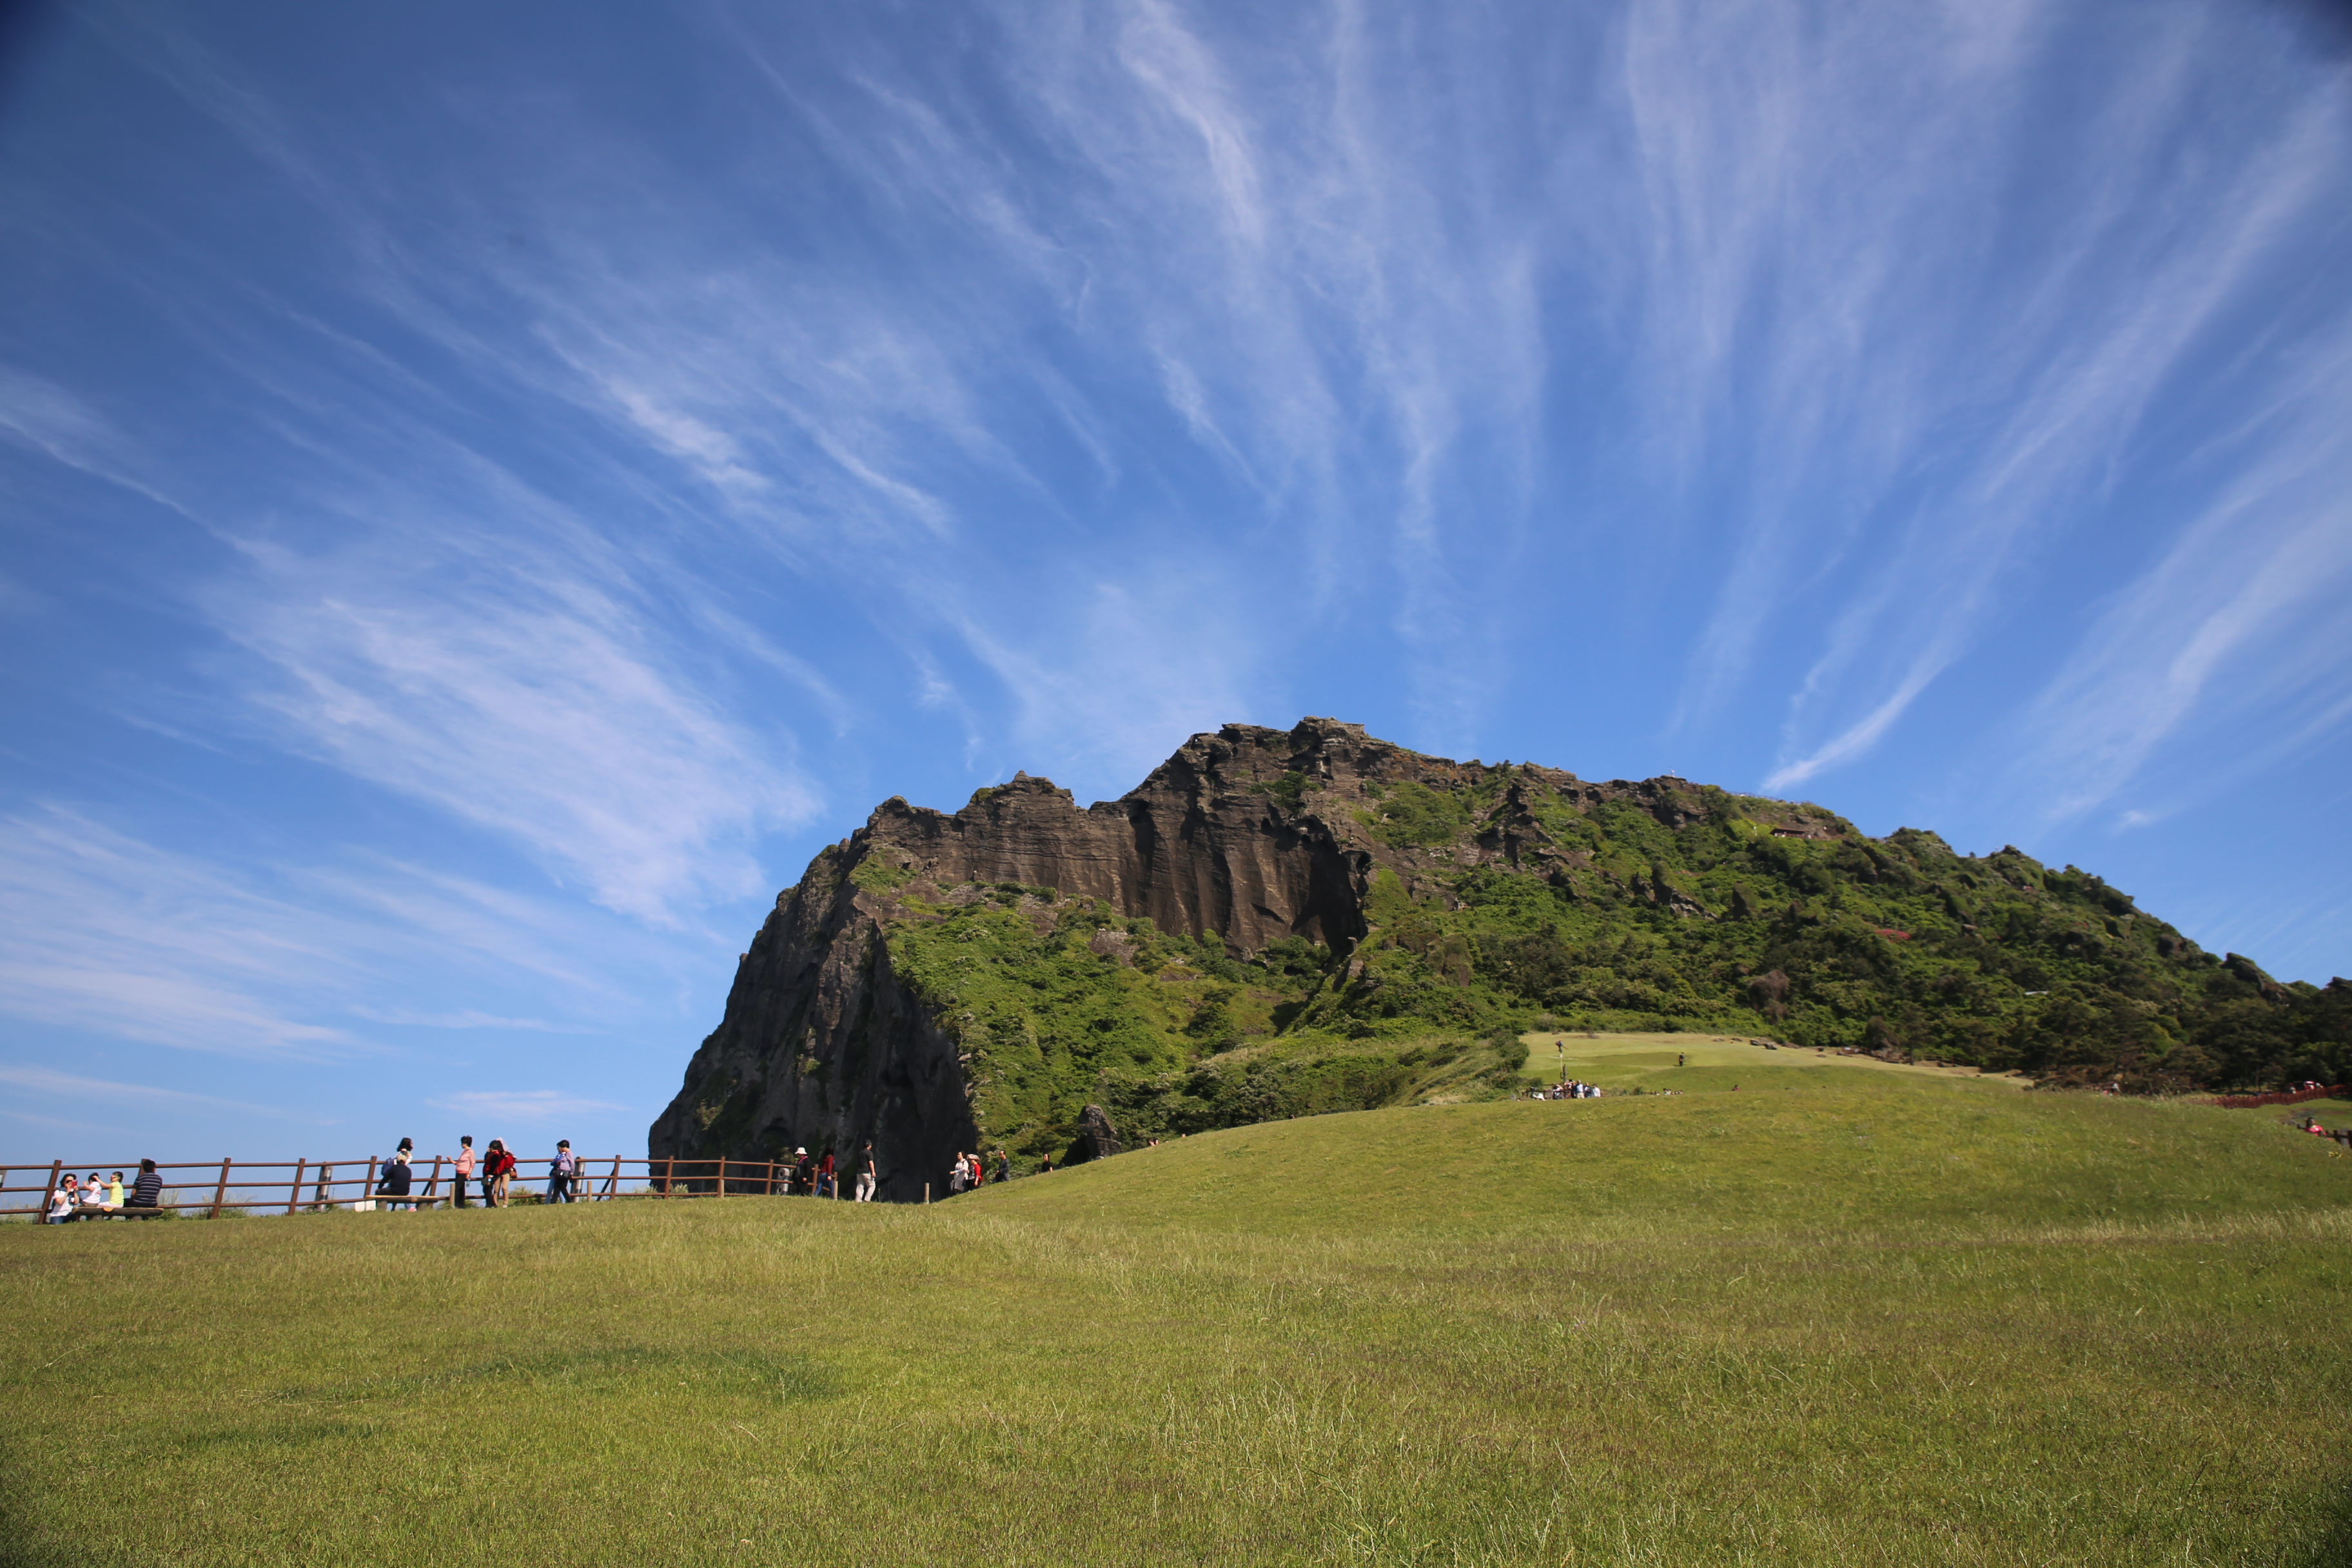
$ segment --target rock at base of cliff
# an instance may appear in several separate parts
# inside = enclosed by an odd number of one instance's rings
[[[1121,1152],[1124,1147],[1107,1111],[1100,1105],[1087,1105],[1079,1118],[1079,1131],[1061,1163],[1066,1167]]]

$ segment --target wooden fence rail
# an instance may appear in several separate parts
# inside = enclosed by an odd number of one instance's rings
[[[154,1209],[125,1209],[131,1215],[197,1212],[213,1218],[226,1212],[291,1214],[344,1208],[427,1207],[484,1203],[479,1163],[460,1200],[454,1163],[447,1155],[413,1161],[410,1190],[405,1195],[381,1193],[383,1160],[373,1156],[328,1161],[158,1163],[165,1192]],[[619,1156],[579,1160],[570,1187],[570,1201],[607,1201],[620,1198],[782,1195],[793,1190],[790,1163],[732,1160],[628,1159]],[[0,1165],[0,1218],[42,1216],[66,1175],[123,1171],[126,1199],[138,1173],[139,1162],[72,1163],[54,1160],[50,1165]],[[525,1197],[547,1194],[554,1163],[551,1157],[521,1161],[509,1178],[509,1193]],[[37,1198],[35,1203],[12,1203],[12,1196]],[[847,1197],[844,1183],[831,1195]]]

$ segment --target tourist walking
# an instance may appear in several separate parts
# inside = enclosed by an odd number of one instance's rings
[[[551,1204],[572,1202],[572,1188],[577,1171],[577,1164],[568,1140],[561,1140],[551,1161],[545,1200]]]
[[[829,1146],[818,1161],[815,1174],[815,1195],[831,1200],[837,1195],[836,1164],[833,1152]]]
[[[474,1176],[478,1161],[472,1135],[464,1135],[461,1139],[460,1150],[455,1160],[454,1206],[458,1208],[468,1207],[467,1189]]]
[[[861,1203],[873,1201],[878,1175],[873,1142],[867,1141],[864,1144],[856,1163],[855,1200]]]
[[[803,1147],[794,1149],[796,1158],[793,1176],[792,1192],[801,1195],[814,1194],[816,1165],[815,1158]]]
[[[1009,1181],[1011,1173],[1009,1157],[1004,1150],[1000,1146],[995,1152],[996,1156],[996,1171],[995,1179],[1001,1183]]]
[[[956,1155],[948,1176],[948,1191],[950,1195],[959,1194],[967,1189],[970,1180],[970,1168],[968,1155],[960,1151]]]

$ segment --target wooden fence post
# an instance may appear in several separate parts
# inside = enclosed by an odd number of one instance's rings
[[[378,1157],[372,1155],[369,1160],[368,1169],[363,1186],[362,1198],[373,1203],[377,1183]]]
[[[224,1205],[232,1164],[231,1158],[225,1157],[221,1163],[221,1171],[215,1196],[207,1218],[217,1218]]]
[[[323,1205],[331,1210],[331,1179],[333,1168],[332,1163],[322,1163],[319,1170],[314,1187],[311,1206],[314,1212]]]
[[[52,1166],[37,1223],[47,1223],[47,1212],[58,1185],[63,1168],[62,1160],[55,1160]]]
[[[432,1173],[429,1179],[426,1192],[424,1195],[425,1202],[430,1203],[435,1200],[437,1194],[437,1186],[445,1156],[436,1155]]]
[[[307,1172],[307,1157],[299,1157],[296,1175],[289,1188],[289,1199],[286,1213],[290,1215],[297,1212],[299,1200],[299,1190],[303,1178]]]
[[[675,1156],[666,1157],[662,1185],[662,1198],[668,1199],[672,1194]]]
[[[616,1198],[618,1194],[618,1184],[621,1178],[622,1163],[622,1157],[616,1154],[614,1159],[613,1172],[606,1185],[604,1195],[607,1199]]]

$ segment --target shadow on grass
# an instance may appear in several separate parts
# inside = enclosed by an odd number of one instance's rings
[[[2281,1562],[2305,1565],[2308,1568],[2340,1568],[2352,1563],[2352,1478],[2339,1481],[2317,1512],[2319,1527],[2312,1540],[2298,1550],[2281,1553]]]
[[[608,1348],[507,1357],[435,1373],[386,1376],[278,1390],[269,1398],[283,1404],[347,1404],[403,1397],[488,1383],[523,1384],[536,1392],[601,1397],[672,1394],[681,1398],[733,1395],[780,1404],[805,1403],[837,1396],[844,1384],[839,1370],[799,1353],[749,1350],[678,1351],[641,1348]]]
[[[80,1544],[62,1541],[47,1528],[26,1478],[33,1472],[11,1443],[0,1444],[0,1568],[111,1568],[116,1563],[130,1564],[131,1559],[121,1553],[94,1552]]]

